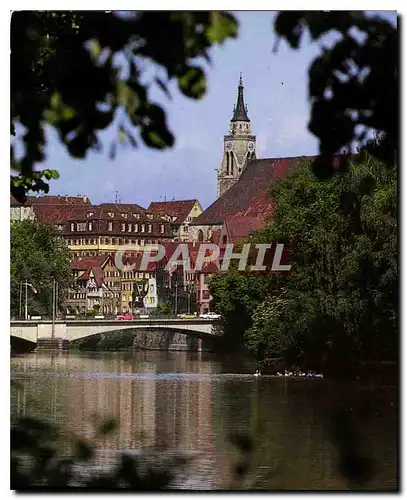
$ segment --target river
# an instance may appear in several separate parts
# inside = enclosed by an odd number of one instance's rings
[[[173,487],[186,489],[209,490],[236,487],[269,490],[345,490],[352,487],[340,473],[340,455],[333,439],[332,415],[338,410],[345,412],[358,436],[360,452],[373,459],[373,473],[361,487],[371,490],[397,489],[397,427],[398,417],[396,386],[365,386],[359,383],[341,383],[323,379],[280,379],[264,376],[256,378],[250,365],[235,369],[205,353],[140,351],[119,353],[56,354],[30,354],[13,357],[10,362],[12,379],[20,381],[21,388],[12,387],[11,413],[13,422],[18,416],[30,415],[58,423],[61,429],[60,448],[64,451],[72,433],[90,439],[94,434],[93,415],[119,419],[119,429],[111,436],[97,442],[100,448],[97,458],[98,466],[106,467],[117,451],[148,449],[158,450],[162,453],[183,453],[190,457],[188,468],[178,475]],[[229,440],[229,435],[236,432],[250,435],[254,444],[249,473],[242,483],[236,483],[232,472],[239,455]]]

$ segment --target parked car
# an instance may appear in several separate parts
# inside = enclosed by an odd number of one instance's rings
[[[139,319],[147,319],[149,318],[149,314],[140,314],[139,317]]]
[[[197,316],[193,314],[189,314],[186,313],[178,315],[179,318],[182,319],[195,319]]]
[[[203,319],[218,319],[222,316],[214,312],[208,312],[200,315],[199,317]]]
[[[123,315],[119,315],[118,318],[120,320],[134,320],[138,317],[132,314],[125,314]]]

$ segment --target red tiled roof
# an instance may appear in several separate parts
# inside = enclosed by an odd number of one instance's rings
[[[93,266],[88,268],[87,268],[85,272],[78,278],[79,282],[81,280],[85,280],[87,281],[90,277],[91,272],[93,272],[94,278],[97,285],[100,286],[103,284],[104,280],[104,274],[103,269],[99,266]]]
[[[256,231],[264,228],[265,224],[264,218],[260,217],[248,216],[243,217],[239,216],[228,216],[224,219],[231,243],[233,243],[240,239],[247,238],[251,234]]]
[[[190,224],[193,226],[222,224],[225,218],[232,215],[241,217],[250,216],[258,217],[260,214],[263,218],[273,213],[273,202],[270,198],[269,193],[269,184],[273,181],[278,179],[291,170],[300,162],[314,158],[312,157],[294,157],[292,158],[274,158],[254,160],[250,161],[237,182],[211,205],[198,217]]]
[[[107,210],[122,211],[126,211],[139,213],[142,212],[146,212],[146,209],[137,204],[125,204],[119,203],[121,204],[111,203],[103,203],[96,206]]]
[[[177,217],[176,222],[184,222],[188,215],[191,211],[194,205],[198,201],[195,199],[193,200],[180,200],[176,201],[156,202],[151,202],[147,210],[147,211],[157,213],[163,214],[167,214],[174,217]]]
[[[90,205],[90,199],[86,196],[76,196],[54,195],[47,195],[43,196],[27,196],[26,199],[25,206],[40,205]],[[23,204],[20,203],[12,197],[10,197],[10,202],[11,206],[18,206]]]
[[[71,269],[76,270],[85,270],[89,269],[93,267],[103,267],[106,262],[111,258],[110,255],[100,255],[96,256],[87,256],[83,258],[76,258],[71,261]]]
[[[40,204],[34,204],[33,209],[35,216],[40,222],[47,224],[63,224],[67,222],[71,219],[77,219],[82,218],[86,216],[87,207],[83,206],[66,205]]]

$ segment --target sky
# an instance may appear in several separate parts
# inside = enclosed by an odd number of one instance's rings
[[[55,136],[50,136],[47,152],[47,162],[40,167],[59,170],[60,178],[50,183],[50,194],[87,195],[94,204],[115,201],[117,191],[121,203],[136,203],[146,208],[151,201],[198,199],[205,209],[216,199],[216,169],[220,167],[223,151],[223,136],[227,134],[237,96],[239,74],[243,75],[245,101],[253,131],[257,138],[257,158],[287,157],[317,154],[318,140],[307,130],[310,108],[307,97],[308,87],[308,68],[312,60],[320,53],[322,45],[305,39],[300,50],[292,50],[281,40],[277,53],[272,53],[276,38],[272,28],[274,12],[235,12],[240,25],[238,38],[212,49],[212,66],[207,70],[208,88],[203,100],[196,101],[183,97],[174,84],[170,86],[172,97],[170,101],[158,87],[151,90],[151,99],[162,105],[167,113],[168,126],[176,138],[174,147],[163,151],[154,151],[142,145],[137,149],[119,147],[114,161],[108,158],[109,144],[116,132],[110,128],[100,136],[104,148],[102,152],[89,152],[85,160],[73,160]],[[394,13],[381,13],[394,23],[396,18]]]

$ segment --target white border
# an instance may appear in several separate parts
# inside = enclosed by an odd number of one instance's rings
[[[9,262],[9,187],[8,170],[5,166],[9,164],[9,56],[10,10],[74,10],[78,9],[123,10],[131,10],[135,8],[134,2],[126,1],[116,1],[113,7],[111,2],[100,0],[94,3],[92,8],[92,3],[80,1],[61,2],[44,0],[35,2],[19,0],[18,1],[2,3],[0,19],[1,27],[0,32],[2,37],[1,52],[3,76],[1,107],[2,105],[2,121],[1,148],[3,163],[1,188],[2,192],[1,201],[3,205],[0,213],[2,228],[2,237],[1,254],[4,262]],[[321,10],[337,10],[338,6],[342,10],[396,10],[403,14],[403,5],[401,1],[384,3],[374,0],[358,2],[345,0],[339,3],[331,1],[321,1],[304,4],[287,0],[278,0],[272,3],[255,0],[250,2],[239,0],[234,1],[206,2],[195,1],[192,6],[197,10],[246,10],[250,5],[250,10],[268,10],[272,4],[273,9],[296,10],[304,9]],[[1,365],[1,386],[5,401],[3,407],[8,409],[10,396],[9,385],[9,304],[7,299],[9,295],[9,277],[2,284],[3,293],[0,303],[0,310],[2,353],[7,358]],[[2,461],[1,474],[3,495],[7,497],[13,493],[9,491],[9,413],[4,411],[0,413],[2,421],[0,427],[2,434]],[[170,2],[158,1],[153,2],[141,0],[137,4],[137,9],[154,10],[189,10],[193,4],[184,0],[179,0]],[[401,196],[401,214],[406,213],[406,197]],[[406,178],[404,174],[400,190],[404,195],[407,191]],[[405,37],[403,33],[402,48],[403,60],[406,50]],[[403,128],[401,144],[407,144],[405,130]],[[405,232],[402,232],[402,247],[406,249]],[[287,495],[277,494],[273,497],[287,498]],[[403,116],[405,116],[405,99],[403,105]],[[401,464],[404,472],[405,463],[401,459]],[[404,305],[405,294],[402,294],[402,301]],[[86,494],[75,494],[75,498]],[[400,374],[404,375],[404,368]],[[53,494],[46,497],[52,498]],[[402,338],[402,330],[399,337]],[[402,280],[403,286],[406,281]]]

